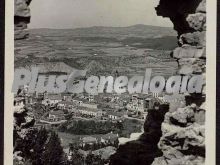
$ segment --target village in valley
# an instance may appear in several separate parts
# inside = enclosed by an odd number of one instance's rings
[[[76,152],[81,154],[84,159],[91,153],[100,157],[104,161],[108,161],[111,155],[115,153],[118,146],[132,140],[136,140],[143,132],[143,125],[149,109],[153,109],[154,103],[158,102],[161,104],[168,104],[168,102],[163,96],[156,93],[142,94],[130,94],[104,93],[96,95],[85,93],[78,94],[66,93],[57,94],[44,92],[45,93],[28,93],[28,85],[18,90],[17,94],[15,94],[14,107],[17,112],[25,106],[34,117],[29,119],[30,123],[34,118],[35,127],[40,128],[45,128],[51,130],[51,129],[58,133],[64,151],[68,159],[71,160]],[[56,62],[58,63],[51,62],[53,63],[39,64],[40,70],[40,74],[45,75],[52,75],[50,74],[61,75],[63,74],[68,75],[74,69],[62,62]]]
[[[180,105],[184,99],[182,96],[171,96],[164,91],[160,93],[150,93],[146,94],[125,92],[120,94],[114,89],[110,93],[105,85],[102,93],[96,94],[90,94],[87,91],[77,94],[66,91],[61,93],[41,92],[30,92],[28,85],[21,87],[14,95],[14,156],[17,164],[30,161],[34,164],[53,164],[49,161],[67,165],[102,165],[109,164],[112,158],[122,146],[139,139],[145,131],[144,124],[149,116],[150,110],[154,110],[156,105],[170,105],[170,109],[175,109],[175,106]],[[46,87],[50,77],[70,76],[74,70],[86,70],[86,76],[77,78],[76,80],[87,80],[91,76],[102,77],[112,76],[115,81],[117,77],[125,76],[129,79],[135,76],[144,76],[147,69],[152,69],[152,76],[162,76],[166,79],[172,75],[175,75],[178,67],[176,61],[170,58],[171,50],[176,47],[176,34],[171,28],[143,25],[136,25],[127,27],[95,27],[66,30],[60,29],[30,29],[30,34],[28,39],[15,41],[15,70],[22,68],[31,72],[33,68],[38,68],[38,77],[41,76],[45,78]],[[42,90],[47,88],[37,85]],[[24,133],[26,138],[24,141]]]

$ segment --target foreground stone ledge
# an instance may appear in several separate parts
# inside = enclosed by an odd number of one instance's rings
[[[196,12],[206,13],[206,0],[202,0],[196,10]]]
[[[198,48],[190,46],[187,45],[187,46],[180,47],[176,48],[173,52],[173,57],[177,59],[186,58],[205,58],[206,54],[206,52],[205,48],[198,49]]]
[[[15,7],[14,8],[14,13],[15,13],[14,17],[15,33],[15,40],[22,39],[26,39],[28,36],[28,31],[24,31],[27,29],[27,24],[31,23],[30,22],[30,17],[31,17],[29,5],[30,5],[31,0],[14,0]]]
[[[185,44],[189,46],[187,47],[194,46],[196,47],[194,48],[200,48],[200,49],[205,47],[206,45],[206,31],[202,31],[200,32],[196,31],[198,32],[188,33],[182,34],[179,39],[179,43],[182,45],[186,45]]]
[[[206,30],[206,14],[202,13],[196,13],[194,14],[189,14],[187,18],[186,19],[189,25],[189,27],[193,28],[193,29],[198,31],[202,31]]]
[[[205,72],[206,68],[206,61],[205,59],[189,58],[183,58],[178,60],[179,69],[178,73],[184,75],[201,74]]]
[[[29,5],[31,1],[32,0],[14,0],[15,7],[14,8],[15,12],[15,16],[25,17],[29,17],[31,16],[30,14],[30,10]]]
[[[205,159],[202,157],[198,156],[194,156],[190,155],[191,156],[184,156],[180,158],[175,158],[169,159],[162,157],[156,158],[152,165],[205,165]]]

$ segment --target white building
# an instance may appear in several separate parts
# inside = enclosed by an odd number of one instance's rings
[[[110,111],[106,113],[108,114],[107,115],[109,119],[114,120],[121,120],[124,116],[125,114],[122,112],[117,112],[111,111],[113,112]]]
[[[83,107],[78,107],[77,109],[80,113],[82,115],[88,115],[94,117],[100,117],[104,114],[103,113],[102,111],[98,109],[94,109]]]
[[[48,95],[48,98],[47,98],[42,101],[42,105],[43,104],[47,106],[50,105],[54,105],[62,101],[63,99],[61,95],[59,94],[51,94],[53,95]]]
[[[67,110],[72,111],[76,105],[77,104],[72,103],[74,102],[68,101],[60,101],[62,102],[58,102],[57,107],[60,109],[65,110],[63,109]]]

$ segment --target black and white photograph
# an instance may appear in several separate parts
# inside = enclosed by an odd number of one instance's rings
[[[211,68],[215,57],[212,39],[207,33],[207,29],[212,29],[211,20],[208,16],[207,3],[215,0],[62,0],[14,0],[14,33],[13,82],[11,86],[13,109],[13,165],[20,165],[210,165],[215,145],[207,145],[208,142],[215,142],[213,131],[214,113],[214,94],[211,89],[215,72]]]

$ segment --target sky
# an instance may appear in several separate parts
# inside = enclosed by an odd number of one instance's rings
[[[138,24],[142,24],[159,26],[172,27],[173,25],[169,19],[160,17],[156,15],[155,7],[157,6],[159,0],[33,0],[30,5],[31,11],[31,23],[29,24],[29,28],[53,28],[57,29],[76,28],[80,27],[103,26],[124,27]]]

